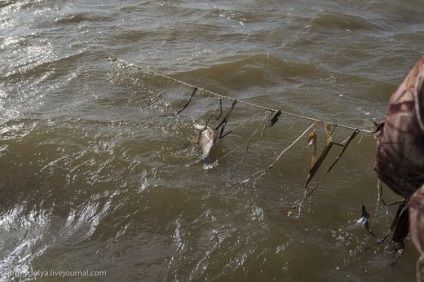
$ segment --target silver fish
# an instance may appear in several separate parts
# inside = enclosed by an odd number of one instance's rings
[[[207,126],[198,124],[194,124],[194,128],[196,135],[196,142],[199,146],[199,149],[202,150],[202,157],[201,159],[203,164],[209,164],[209,154],[216,140],[216,135],[214,130]]]

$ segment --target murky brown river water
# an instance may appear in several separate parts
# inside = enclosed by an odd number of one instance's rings
[[[261,177],[242,182],[274,161],[282,151],[314,122],[283,114],[274,126],[262,131],[270,112],[239,102],[234,108],[226,126],[231,133],[217,142],[210,159],[219,161],[216,167],[205,170],[199,162],[200,154],[194,142],[193,123],[204,123],[219,107],[218,98],[199,91],[184,111],[176,115],[190,97],[193,88],[144,72],[158,71],[178,79],[238,100],[344,125],[369,130],[371,121],[383,118],[389,97],[424,51],[424,10],[421,0],[403,1],[386,0],[358,1],[162,1],[41,0],[37,1],[0,1],[0,281],[62,281],[61,275],[72,281],[88,276],[90,281],[371,281],[414,281],[417,253],[408,236],[403,251],[395,252],[389,239],[378,244],[389,232],[396,206],[387,207],[378,199],[376,175],[373,171],[375,140],[371,134],[359,133],[340,160],[311,196],[290,213],[283,211],[302,198],[311,155],[306,136],[296,143]],[[359,222],[362,204],[367,207],[374,238]],[[353,131],[337,126],[333,140],[342,143]],[[317,123],[318,150],[325,146],[325,130]],[[222,119],[230,110],[231,100],[222,99]],[[398,199],[385,188],[382,197],[388,202]],[[325,165],[329,165],[341,149],[336,146]],[[209,124],[216,127],[220,121],[212,118]],[[114,60],[112,56],[133,64]]]

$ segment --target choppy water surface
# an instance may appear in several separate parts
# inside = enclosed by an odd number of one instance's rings
[[[91,279],[117,281],[257,280],[308,281],[414,281],[417,252],[407,238],[404,251],[395,252],[387,240],[376,246],[377,241],[387,235],[396,207],[386,207],[378,200],[375,175],[372,170],[375,140],[370,134],[359,134],[336,166],[298,211],[282,212],[304,195],[303,186],[311,159],[305,137],[284,154],[263,177],[241,184],[242,180],[268,165],[310,125],[310,121],[282,115],[278,123],[263,133],[262,129],[268,113],[241,103],[234,108],[226,128],[235,130],[217,143],[211,159],[220,159],[218,167],[205,171],[197,161],[200,155],[193,141],[193,123],[204,123],[218,107],[217,98],[199,93],[180,115],[175,114],[187,101],[193,89],[142,71],[159,71],[192,84],[244,101],[359,128],[368,128],[371,121],[383,118],[388,97],[424,52],[424,10],[421,1],[271,1],[38,1],[0,1],[0,278],[5,281],[35,278],[34,273],[68,271],[104,271],[106,276]],[[358,221],[363,203],[371,214],[370,225],[377,237],[372,237]],[[334,139],[341,142],[352,132],[337,127]],[[321,150],[325,142],[323,125],[316,125]],[[383,196],[387,202],[398,199],[386,189]],[[223,114],[229,111],[231,101],[223,100]],[[143,68],[109,59],[118,57]]]

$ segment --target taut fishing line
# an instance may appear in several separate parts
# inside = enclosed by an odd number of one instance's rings
[[[234,98],[211,91],[156,71],[152,71],[118,58],[111,58],[110,61],[119,63],[127,67],[132,67],[145,74],[147,79],[160,78],[180,86],[191,89],[191,95],[182,107],[177,111],[173,113],[178,116],[188,109],[193,102],[194,98],[199,99],[206,97],[213,97],[217,99],[213,112],[206,117],[205,129],[213,119],[218,125],[213,127],[216,133],[216,140],[220,140],[251,121],[262,115],[263,117],[253,131],[253,133],[240,144],[233,144],[233,148],[215,160],[213,167],[240,148],[245,148],[244,153],[239,158],[243,160],[247,153],[256,133],[263,129],[257,141],[258,145],[266,132],[272,129],[277,122],[291,118],[297,119],[305,121],[308,125],[300,134],[296,132],[296,138],[292,138],[284,137],[284,141],[288,142],[291,138],[293,140],[278,152],[273,152],[276,156],[273,160],[248,176],[244,176],[241,180],[229,184],[230,186],[237,185],[242,185],[253,180],[254,183],[272,169],[285,153],[296,145],[305,135],[313,135],[313,138],[308,137],[308,146],[313,147],[311,159],[311,167],[309,168],[304,187],[304,196],[296,201],[296,203],[284,210],[300,209],[302,202],[311,196],[325,177],[333,168],[340,159],[351,142],[359,133],[366,135],[370,135],[374,133],[371,129],[359,128],[350,125],[340,124],[272,107],[265,106]],[[243,105],[260,111],[242,119],[242,121],[228,129],[226,128],[230,120],[234,116],[233,112],[237,110],[238,107]],[[336,147],[341,148],[332,161],[330,161],[330,166],[321,174],[321,178],[310,187],[311,182],[326,159],[331,158],[329,152],[337,151]],[[316,134],[316,129],[323,126],[327,143],[319,155],[317,155]],[[349,132],[344,141],[340,142],[333,141],[333,136],[337,127]],[[224,111],[223,100],[231,101],[228,109]]]

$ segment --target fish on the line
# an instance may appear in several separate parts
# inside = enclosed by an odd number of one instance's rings
[[[198,144],[199,148],[202,152],[202,155],[201,160],[204,165],[209,165],[209,155],[212,148],[217,139],[216,136],[217,136],[214,130],[206,125],[194,124],[194,128],[196,135],[196,143]]]

